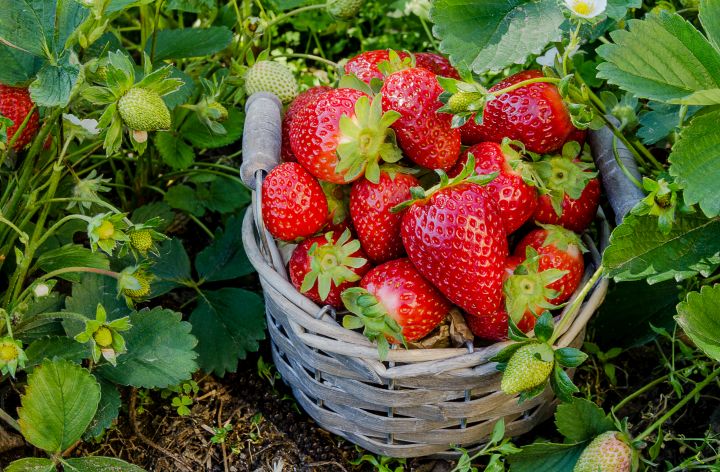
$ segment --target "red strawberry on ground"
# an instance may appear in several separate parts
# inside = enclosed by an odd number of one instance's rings
[[[564,275],[546,287],[557,293],[554,297],[547,300],[550,304],[556,305],[566,302],[580,285],[584,271],[584,265],[583,252],[585,248],[578,235],[559,226],[549,225],[543,225],[543,227],[532,230],[519,242],[514,251],[515,256],[526,257],[528,246],[538,253],[537,271],[542,272],[552,269],[563,271]]]
[[[440,54],[434,53],[420,52],[422,53],[414,53],[417,68],[418,66],[429,70],[439,76],[444,77],[448,77],[460,80],[460,77],[456,69],[453,67],[448,59]]]
[[[534,218],[538,223],[560,225],[578,233],[583,232],[590,224],[595,217],[599,205],[601,190],[599,181],[596,177],[597,173],[589,170],[593,167],[580,161],[558,156],[544,159],[534,164],[537,173],[543,182],[547,190],[546,194],[540,196],[539,203],[534,214]]]
[[[293,241],[313,235],[325,226],[328,216],[328,205],[326,197],[320,185],[315,178],[298,163],[289,162],[280,164],[271,171],[264,180],[262,188],[262,208],[263,220],[267,229],[275,238],[287,241]]]
[[[345,307],[356,316],[348,315],[343,320],[343,324],[346,328],[353,329],[364,327],[364,333],[370,340],[377,340],[380,349],[388,349],[385,340],[395,343],[416,341],[426,336],[445,318],[451,307],[445,297],[422,276],[408,259],[404,258],[387,262],[370,270],[362,279],[359,287],[354,287],[344,291],[342,297]]]
[[[351,231],[347,230],[341,234],[332,232],[305,240],[296,247],[289,261],[289,273],[292,284],[307,297],[321,305],[330,305],[338,309],[342,308],[341,292],[358,284],[359,280],[371,268],[360,246],[359,240],[351,239]]]
[[[409,257],[420,273],[433,283],[447,298],[469,314],[477,316],[494,312],[498,307],[502,298],[502,282],[504,262],[508,254],[507,241],[504,228],[496,204],[487,189],[477,183],[483,180],[477,176],[467,178],[475,165],[474,158],[469,158],[465,171],[451,180],[441,172],[441,183],[425,192],[415,192],[413,201],[402,203],[396,210],[407,208],[403,216],[401,233],[403,242]]]
[[[0,115],[11,120],[13,124],[7,128],[7,143],[11,142],[14,136],[34,106],[29,94],[28,89],[24,88],[12,87],[0,84]],[[13,147],[14,151],[19,151],[26,147],[32,140],[38,130],[39,124],[39,115],[36,109],[30,117],[24,129],[15,140]]]
[[[340,184],[356,180],[365,174],[369,180],[376,182],[379,177],[379,161],[396,162],[402,158],[402,154],[395,144],[393,131],[388,127],[399,117],[398,113],[390,111],[383,113],[380,95],[371,100],[363,92],[353,89],[341,88],[328,91],[298,111],[291,123],[289,135],[292,149],[299,163],[317,178],[329,182]]]
[[[324,93],[331,89],[331,87],[325,86],[315,86],[299,94],[288,106],[282,121],[282,134],[281,159],[286,162],[292,162],[297,160],[292,152],[289,134],[290,128],[290,124],[298,111]]]
[[[575,129],[571,121],[570,115],[556,86],[549,83],[533,83],[505,93],[486,103],[480,134],[484,141],[501,142],[504,137],[523,142],[529,151],[544,154],[551,153],[559,150],[567,140],[568,137]],[[542,71],[532,70],[521,72],[507,78],[488,90],[494,93],[523,81],[543,77]]]
[[[531,171],[530,165],[522,160],[520,154],[511,148],[509,144],[500,144],[489,142],[483,142],[471,147],[464,151],[457,163],[448,173],[451,177],[459,174],[467,161],[468,154],[473,153],[476,161],[475,170],[479,175],[483,175],[498,172],[497,177],[489,183],[486,187],[496,200],[505,229],[507,234],[511,234],[523,225],[533,214],[538,203],[538,193],[536,188],[528,183],[523,179],[523,175],[529,175]]]
[[[391,74],[385,79],[381,90],[384,111],[393,110],[399,113],[401,117],[391,125],[396,132],[399,145],[412,161],[426,168],[449,170],[459,157],[461,143],[459,130],[451,128],[451,115],[436,112],[442,105],[438,98],[443,91],[438,82],[435,74],[423,68],[416,67],[403,69]]]
[[[379,182],[375,184],[365,179],[360,179],[353,184],[350,197],[350,211],[352,222],[362,246],[369,258],[376,264],[398,258],[404,254],[404,250],[400,233],[402,213],[394,213],[390,211],[393,207],[411,198],[410,188],[420,186],[419,182],[415,177],[397,170],[382,170]]]

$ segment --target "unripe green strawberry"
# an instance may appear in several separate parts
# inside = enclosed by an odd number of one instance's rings
[[[217,111],[219,114],[217,121],[221,122],[225,121],[228,117],[228,111],[226,107],[221,104],[217,102],[213,102],[208,105],[208,108]]]
[[[130,243],[134,249],[138,250],[139,252],[144,253],[151,249],[153,245],[152,235],[151,231],[147,229],[142,230],[134,231],[129,234]]]
[[[632,467],[632,450],[628,444],[620,438],[622,433],[615,431],[609,431],[599,435],[585,448],[574,467],[573,472],[630,472]]]
[[[339,20],[349,20],[357,16],[363,5],[365,0],[329,0],[327,4],[327,12],[333,17]]]
[[[468,106],[479,99],[482,98],[482,94],[478,92],[464,92],[460,91],[453,94],[449,99],[447,104],[450,109],[453,113],[459,113],[467,110]]]
[[[284,65],[278,62],[270,61],[257,61],[247,72],[245,76],[245,87],[248,96],[258,92],[270,92],[276,95],[283,103],[287,103],[293,100],[298,94],[298,84],[292,72]]]
[[[112,333],[109,328],[105,326],[101,326],[101,327],[97,329],[93,335],[93,339],[94,339],[97,345],[104,348],[110,346],[112,343]]]
[[[527,391],[539,386],[545,382],[552,371],[554,364],[554,352],[551,347],[543,343],[531,343],[523,346],[514,353],[507,365],[501,383],[501,390],[508,394],[512,395]],[[539,354],[540,360],[535,356]]]
[[[118,109],[123,121],[131,130],[142,131],[151,131],[169,129],[171,125],[171,121],[170,112],[159,94],[154,91],[138,87],[134,87],[127,91],[120,99],[118,103]]]
[[[150,284],[149,277],[141,270],[139,270],[131,275],[138,281],[140,285],[140,289],[134,289],[124,288],[123,293],[127,296],[133,299],[142,299],[148,296],[150,292]]]

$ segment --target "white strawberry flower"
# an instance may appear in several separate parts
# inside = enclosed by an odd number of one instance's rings
[[[592,18],[596,17],[604,12],[607,6],[607,0],[565,0],[565,5],[571,10],[574,15],[584,18]]]

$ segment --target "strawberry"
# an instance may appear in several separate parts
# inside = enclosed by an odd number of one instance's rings
[[[26,88],[22,88],[12,87],[0,84],[0,114],[13,122],[12,126],[9,126],[7,130],[7,136],[8,144],[12,139],[32,109],[34,105]],[[19,151],[26,147],[32,140],[39,127],[39,116],[37,110],[34,110],[22,132],[16,139],[12,149]]]
[[[317,232],[326,224],[328,216],[328,201],[318,181],[298,163],[289,162],[280,164],[271,171],[264,180],[262,188],[262,210],[263,220],[268,230],[275,238],[287,241],[293,241],[313,235]]]
[[[365,83],[370,84],[373,79],[384,80],[385,76],[378,66],[384,62],[390,61],[390,50],[385,49],[383,50],[375,50],[363,52],[348,60],[344,67],[345,74],[352,74]],[[399,50],[397,54],[401,60],[407,59],[408,54]]]
[[[140,300],[146,298],[150,293],[150,287],[151,275],[147,273],[142,269],[138,269],[132,273],[132,277],[136,279],[139,285],[139,287],[135,289],[128,288],[126,287],[122,289],[122,293],[126,296],[134,300]]]
[[[522,346],[512,355],[505,368],[501,383],[501,387],[502,391],[509,395],[514,395],[526,391],[532,390],[546,382],[554,366],[554,351],[550,346],[544,343],[530,343]]]
[[[449,170],[458,159],[461,145],[459,130],[451,128],[451,115],[436,112],[443,104],[437,99],[443,91],[438,82],[434,73],[422,68],[414,67],[400,70],[391,74],[385,79],[381,91],[383,98],[383,111],[393,110],[400,113],[400,118],[391,125],[397,134],[399,145],[412,161],[426,168]]]
[[[439,76],[444,77],[448,77],[460,80],[460,77],[457,71],[451,64],[447,58],[439,54],[433,53],[422,52],[420,53],[415,53],[414,55],[417,67],[421,67],[429,70]]]
[[[328,0],[327,5],[327,12],[334,18],[338,20],[347,21],[352,19],[357,16],[365,2],[365,0]]]
[[[538,203],[538,193],[535,187],[527,184],[523,178],[523,174],[528,174],[532,169],[521,160],[521,156],[508,145],[488,142],[483,142],[467,149],[455,165],[448,173],[451,176],[457,175],[466,163],[468,154],[472,153],[475,157],[476,163],[475,169],[478,174],[490,174],[498,171],[497,177],[489,183],[486,187],[496,200],[503,223],[507,234],[511,234],[523,225],[533,214]]]
[[[477,316],[469,315],[465,317],[468,326],[474,335],[485,340],[496,341],[500,341],[508,339],[508,315],[503,302],[500,307],[492,313]],[[523,332],[528,332],[534,328],[536,320],[536,316],[528,310],[516,324]],[[503,276],[503,283],[513,274],[516,267],[522,263],[522,258],[515,256],[509,256],[505,261],[505,268]]]
[[[404,250],[400,233],[402,213],[394,213],[390,211],[394,206],[411,198],[410,188],[420,185],[417,179],[410,175],[392,170],[388,171],[382,170],[379,182],[375,184],[365,179],[358,180],[353,184],[350,197],[350,215],[360,241],[369,258],[376,264],[400,257],[404,254]]]
[[[133,87],[122,96],[118,102],[118,110],[123,121],[128,128],[135,131],[152,131],[169,129],[171,125],[171,118],[169,110],[162,98],[156,91],[138,87]]]
[[[558,151],[567,140],[568,136],[575,130],[568,111],[556,86],[548,83],[533,83],[503,94],[488,102],[484,110],[480,134],[484,141],[501,142],[504,137],[523,142],[527,149],[533,152],[545,154]],[[523,81],[544,76],[541,71],[532,70],[521,72],[507,78],[491,88],[490,92],[498,91]]]
[[[392,343],[409,342],[421,339],[431,332],[446,316],[451,308],[450,304],[435,287],[423,278],[408,259],[404,258],[387,262],[370,270],[362,279],[359,286],[345,290],[342,295],[345,307],[357,316],[348,315],[343,320],[343,326],[350,328],[365,327],[364,334],[370,339],[374,341],[384,336]]]
[[[137,231],[133,231],[128,234],[130,243],[133,248],[140,252],[144,254],[153,247],[152,231],[148,229],[142,229]]]
[[[514,255],[520,257],[525,257],[528,246],[538,254],[537,265],[537,273],[544,274],[551,270],[562,271],[564,275],[544,286],[555,293],[551,298],[547,298],[547,302],[552,305],[564,303],[571,297],[581,282],[584,271],[584,262],[582,253],[585,249],[579,237],[574,233],[559,226],[543,225],[543,227],[533,230],[525,236],[515,248]],[[527,275],[516,275],[517,279],[516,286],[532,283],[534,274],[529,270]],[[523,288],[523,300],[528,300],[528,288]],[[541,310],[531,308],[538,316]],[[537,286],[537,290],[541,290],[543,286]],[[511,301],[508,306],[512,305]]]
[[[287,103],[293,100],[298,94],[298,84],[292,72],[288,67],[281,63],[273,61],[262,60],[257,62],[248,69],[245,75],[245,88],[248,96],[258,92],[269,92],[275,94],[283,103]]]
[[[575,465],[573,472],[629,472],[632,470],[633,458],[633,449],[628,445],[626,435],[617,431],[608,431],[597,436],[583,451]]]
[[[567,138],[566,142],[572,142],[572,141],[576,142],[580,145],[581,149],[585,144],[587,137],[587,130],[582,130],[575,128],[570,134]]]
[[[540,196],[538,205],[533,216],[538,223],[560,225],[578,233],[583,232],[590,224],[596,215],[599,204],[601,190],[599,180],[595,177],[598,173],[590,171],[591,165],[559,156],[554,156],[535,163],[535,168],[546,189],[546,193]]]
[[[292,150],[299,162],[312,174],[319,179],[330,182],[340,184],[357,180],[364,174],[370,181],[377,182],[379,178],[379,161],[396,162],[402,158],[402,154],[395,144],[393,131],[388,127],[400,117],[396,111],[382,112],[382,97],[376,96],[371,103],[368,96],[361,91],[345,88],[329,90],[301,109],[292,121],[289,134]]]
[[[424,193],[414,191],[416,199],[402,204],[394,210],[407,208],[403,216],[401,231],[402,240],[409,257],[420,273],[429,280],[452,302],[469,314],[477,316],[494,312],[498,307],[502,298],[503,263],[508,253],[507,241],[504,228],[494,199],[484,187],[473,182],[482,181],[476,176],[465,180],[474,167],[474,157],[469,159],[467,168],[460,175],[450,180],[441,172],[441,183]]]
[[[342,308],[341,293],[348,288],[355,286],[361,278],[370,268],[359,241],[351,238],[350,230],[347,230],[341,234],[331,231],[319,236],[308,239],[299,244],[293,252],[289,262],[289,270],[291,281],[296,288],[306,296],[317,303],[329,305],[338,309]]]
[[[288,106],[283,117],[282,124],[282,134],[281,159],[286,162],[292,162],[297,160],[292,152],[289,135],[290,124],[297,112],[309,103],[313,102],[320,95],[331,89],[331,87],[325,86],[315,86],[299,94]]]

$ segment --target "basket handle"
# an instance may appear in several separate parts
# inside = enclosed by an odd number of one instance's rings
[[[243,154],[243,161],[240,168],[240,176],[245,185],[251,189],[256,191],[256,172],[260,170],[267,173],[280,163],[281,133],[281,121],[282,103],[274,94],[263,92],[252,94],[247,100],[245,108],[246,112],[244,127],[242,148]]]

